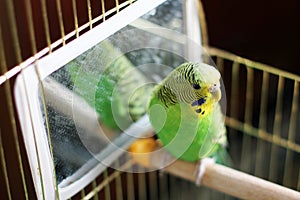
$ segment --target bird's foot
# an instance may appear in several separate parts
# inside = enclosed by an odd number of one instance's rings
[[[195,169],[194,174],[196,177],[197,175],[196,181],[196,185],[200,186],[201,184],[202,179],[205,172],[205,170],[207,166],[207,165],[215,163],[215,159],[211,158],[204,158],[200,160],[199,160]]]

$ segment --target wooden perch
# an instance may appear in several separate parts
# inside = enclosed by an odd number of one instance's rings
[[[222,165],[211,163],[213,164],[207,164],[202,180],[201,185],[203,185],[233,196],[243,199],[279,199],[300,200],[300,193],[291,189],[279,185],[256,177],[230,168]],[[161,169],[160,163],[163,158],[164,153],[159,154],[150,152],[158,148],[160,146],[152,139],[139,139],[128,149],[132,152],[133,160],[144,167]],[[191,163],[178,160],[173,163],[164,169],[164,171],[187,180],[194,182],[196,181],[196,176],[194,176],[195,167],[197,167],[197,163]]]

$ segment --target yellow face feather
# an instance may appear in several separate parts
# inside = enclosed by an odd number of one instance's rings
[[[204,117],[204,116],[212,111],[214,104],[220,100],[221,96],[220,85],[219,81],[220,77],[220,73],[213,67],[209,65],[202,63],[185,63],[180,66],[170,74],[160,86],[158,92],[158,97],[165,105],[167,107],[174,105],[177,103],[184,103],[189,104],[194,113],[200,117]]]

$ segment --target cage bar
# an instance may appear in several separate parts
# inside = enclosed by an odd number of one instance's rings
[[[246,95],[245,104],[244,119],[244,123],[243,132],[250,132],[246,130],[252,122],[253,99],[253,84],[254,80],[253,69],[250,68],[246,68],[247,72],[246,85],[246,91],[245,89]],[[249,156],[249,152],[252,152],[253,144],[252,140],[251,139],[252,137],[248,135],[244,134],[243,136],[242,143],[242,149],[241,158],[245,158]],[[252,165],[251,161],[246,162],[246,160],[245,159],[242,163],[241,169],[244,171],[249,172],[253,171],[251,169]]]
[[[261,137],[262,137],[262,130],[266,130],[266,113],[267,97],[268,79],[269,75],[267,72],[263,72],[263,80],[262,84],[261,97],[260,112],[258,136]],[[258,162],[256,162],[255,167],[255,174],[256,174],[261,177],[263,173],[262,165],[263,161],[263,152],[267,152],[263,149],[265,149],[265,146],[263,145],[265,142],[259,139],[256,152],[258,154],[257,159]]]
[[[10,120],[11,128],[16,151],[17,152],[18,168],[20,170],[20,174],[22,179],[22,184],[24,192],[25,199],[28,199],[27,185],[26,183],[23,164],[22,162],[22,158],[21,154],[20,145],[18,138],[18,134],[17,130],[13,103],[13,99],[11,89],[10,82],[8,81],[4,83],[4,88],[6,95],[5,95],[7,102],[8,112],[8,116]],[[7,189],[8,196],[11,200],[11,188],[9,184],[7,166],[6,167],[5,157],[2,140],[1,127],[0,128],[0,139],[1,145],[0,143],[1,151],[1,159],[5,182]],[[5,53],[3,48],[1,48],[0,53],[0,61],[1,73],[6,73],[7,71]],[[14,33],[14,39],[16,47],[16,48],[20,48],[18,41],[15,34],[16,34],[16,26],[13,26],[12,29]],[[0,26],[0,46],[4,47],[3,46],[3,42],[2,29]],[[12,2],[9,2],[9,11],[13,11],[13,7]],[[17,55],[17,59],[19,59],[20,50],[16,49]],[[15,23],[15,22],[12,18],[11,19],[12,15],[9,16],[10,20],[10,23]]]
[[[13,199],[12,198],[11,196],[11,192],[10,185],[8,175],[6,163],[5,155],[2,142],[2,138],[1,129],[0,130],[0,148],[1,162],[3,174],[6,188],[7,195],[9,200]]]
[[[293,95],[291,112],[288,137],[288,142],[295,142],[296,132],[296,123],[298,106],[299,98],[299,82],[294,81],[294,88]],[[295,154],[289,149],[287,149],[286,154],[285,165],[284,170],[285,168],[283,180],[284,185],[286,185],[289,187],[291,187],[291,179],[292,173],[290,173],[292,170],[292,165],[289,163],[292,163],[293,154]],[[298,182],[299,184],[299,179]]]
[[[275,115],[273,131],[273,138],[271,139],[275,140],[276,137],[280,137],[281,122],[282,104],[282,99],[283,93],[282,95],[284,80],[282,76],[279,76],[277,91],[276,106],[275,111]],[[278,167],[279,155],[278,157],[279,151],[279,150],[277,146],[272,143],[271,150],[270,164],[269,179],[273,181],[276,181],[277,177]]]
[[[56,10],[57,12],[58,20],[60,31],[62,42],[63,46],[64,45],[66,44],[65,37],[65,31],[63,19],[63,15],[61,6],[61,2],[60,0],[56,0]]]
[[[89,24],[89,28],[92,29],[93,28],[92,23],[92,11],[91,4],[90,0],[87,0],[87,4],[88,14]]]

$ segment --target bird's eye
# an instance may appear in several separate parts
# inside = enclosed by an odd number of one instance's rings
[[[199,90],[201,88],[199,84],[192,84],[193,88],[197,90]]]

